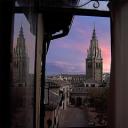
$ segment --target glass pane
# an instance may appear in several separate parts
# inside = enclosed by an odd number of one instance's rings
[[[46,75],[45,98],[45,104],[46,108],[45,115],[45,125],[47,126],[72,127],[83,127],[100,126],[107,127],[107,122],[109,117],[107,117],[108,101],[108,94],[110,85],[109,84],[110,77],[111,59],[111,46],[110,41],[111,43],[110,30],[110,18],[93,17],[81,16],[75,16],[69,34],[65,37],[54,40],[50,43],[50,46],[46,58]],[[56,114],[53,114],[55,110]]]
[[[35,37],[30,31],[30,25],[27,19],[24,14],[15,14],[14,27],[14,31],[13,42],[12,47],[13,45],[12,52],[12,62],[11,66],[12,72],[12,77],[11,96],[11,128],[33,128],[34,120],[34,77],[35,71],[34,73],[35,61]]]

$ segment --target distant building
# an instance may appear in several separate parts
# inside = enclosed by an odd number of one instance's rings
[[[60,79],[50,78],[52,79],[48,78],[50,79],[46,79],[46,83],[45,88],[48,88],[50,93],[51,90],[53,93],[58,95],[58,96],[62,94],[62,103],[61,107],[62,109],[66,109],[69,104],[69,94],[71,86],[71,84],[67,81],[65,81]],[[45,95],[46,97],[48,96],[46,95]]]
[[[95,81],[99,83],[103,82],[102,81],[102,77],[103,65],[103,60],[102,62],[103,58],[102,60],[101,50],[98,45],[98,41],[96,35],[95,28],[94,26],[93,35],[92,33],[92,38],[91,40],[89,49],[87,51],[86,66],[86,81]]]
[[[11,89],[10,87],[11,93],[10,92],[11,97],[10,99],[11,101],[11,128],[33,128],[33,123],[34,101],[34,84],[33,86],[34,80],[34,75],[29,73],[29,59],[27,53],[25,44],[25,40],[23,32],[23,27],[21,26],[20,28],[19,35],[17,39],[17,43],[15,48],[14,49],[13,56],[12,71],[12,75],[13,79]],[[28,122],[29,120],[29,124]]]
[[[100,84],[96,81],[91,80],[87,80],[84,84],[85,87],[98,87],[102,84],[100,82]]]
[[[46,79],[45,90],[45,96],[44,100],[45,108],[45,115],[44,122],[45,120],[44,127],[47,128],[53,127],[57,128],[59,123],[59,118],[60,120],[61,114],[60,114],[63,110],[67,109],[67,107],[69,104],[69,89],[70,83],[67,81],[62,80],[57,77],[53,76],[50,76],[52,77]]]
[[[17,43],[15,49],[14,47],[13,58],[13,82],[15,85],[16,86],[26,86],[28,81],[29,73],[29,59],[28,57],[26,48],[25,43],[25,39],[23,33],[23,27],[21,26],[19,33],[19,37],[17,39]]]
[[[85,76],[84,74],[60,74],[59,77],[61,79],[69,82],[73,85],[72,86],[78,87],[79,86],[84,86]]]
[[[70,92],[70,102],[73,106],[74,105],[78,106],[85,105],[86,101],[87,103],[88,93],[85,87],[73,87],[71,91]]]
[[[44,128],[50,128],[54,127],[57,128],[59,123],[60,113],[60,109],[61,97],[62,97],[60,94],[60,96],[56,94],[52,91],[47,88],[47,90],[45,87],[45,113],[44,124]]]

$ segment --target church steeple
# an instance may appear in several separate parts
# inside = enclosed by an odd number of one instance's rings
[[[88,54],[87,57],[90,58],[101,58],[101,52],[100,54],[101,50],[98,45],[98,40],[96,36],[96,34],[95,25],[94,27],[92,35],[92,38],[90,42],[90,46],[88,50]]]
[[[95,25],[93,31],[92,36],[92,40],[91,38],[89,49],[87,51],[86,66],[86,79],[88,80],[100,82],[102,81],[102,60],[101,49],[99,48],[98,41],[96,34],[96,32]]]
[[[23,29],[22,24],[19,31],[19,37],[18,35],[17,41],[16,50],[17,56],[24,57],[26,57],[26,53],[25,40],[23,32]]]
[[[19,33],[19,37],[24,37],[22,24],[21,25]]]
[[[95,26],[94,24],[93,34],[92,35],[92,39],[96,39],[96,35]]]
[[[14,49],[14,56],[13,54],[14,58],[13,57],[14,64],[14,68],[16,76],[15,77],[15,82],[18,83],[25,83],[26,86],[28,75],[29,71],[28,73],[28,59],[29,59],[26,51],[25,40],[23,32],[23,29],[22,24],[19,31],[19,35],[18,35],[16,47]]]

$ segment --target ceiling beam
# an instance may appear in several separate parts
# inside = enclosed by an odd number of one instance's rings
[[[75,15],[82,16],[90,16],[105,17],[110,17],[110,11],[106,11],[93,9],[89,9],[77,8],[70,8],[54,7],[43,7],[39,9],[35,9],[37,10],[32,12],[40,13],[44,13],[48,14],[46,13],[50,14],[55,13],[59,14],[59,13],[61,14],[62,13]],[[32,9],[25,7],[15,7],[14,12],[17,13],[23,13],[30,12],[31,9],[32,11]]]

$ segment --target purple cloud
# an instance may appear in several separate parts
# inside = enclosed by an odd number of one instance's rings
[[[76,64],[70,63],[63,61],[55,61],[53,62],[47,62],[46,69],[46,73],[49,74],[64,73],[79,73],[77,72],[81,73],[84,73],[84,63],[80,64]]]

